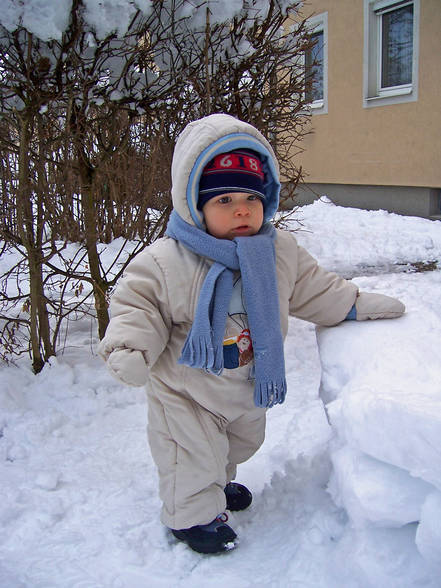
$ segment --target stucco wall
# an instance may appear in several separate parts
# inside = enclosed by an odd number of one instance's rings
[[[316,14],[328,12],[328,114],[313,115],[311,122],[314,134],[305,138],[303,145],[305,152],[298,159],[307,174],[305,181],[318,183],[363,184],[372,185],[441,187],[441,36],[441,0],[420,0],[419,68],[418,99],[414,102],[369,108],[363,108],[363,0],[310,0],[307,8]]]

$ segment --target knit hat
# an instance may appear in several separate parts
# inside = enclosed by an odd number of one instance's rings
[[[197,207],[200,211],[207,201],[216,196],[228,193],[237,192],[242,192],[254,194],[265,200],[264,181],[264,174],[261,161],[256,153],[250,150],[245,149],[241,149],[217,155],[204,168],[200,179],[199,188],[199,195]]]

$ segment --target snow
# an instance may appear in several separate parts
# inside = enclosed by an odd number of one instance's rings
[[[0,23],[11,32],[21,25],[42,40],[47,41],[54,39],[60,41],[69,24],[69,19],[72,2],[68,0],[23,0],[19,2],[15,0],[2,0],[2,10],[0,14]],[[109,34],[116,31],[123,36],[127,31],[131,19],[138,9],[147,16],[151,11],[152,7],[151,0],[84,0],[85,9],[84,17],[89,26],[94,29],[99,38],[104,38]]]
[[[342,275],[369,275],[372,271],[400,269],[400,264],[405,265],[412,262],[438,260],[441,247],[440,222],[429,222],[422,218],[391,215],[384,210],[372,211],[365,211],[357,209],[337,207],[325,197],[311,205],[299,210],[298,217],[303,226],[300,240],[302,244],[320,263],[324,267],[330,270],[337,270]]]
[[[1,0],[0,23],[10,32],[14,31],[17,27],[22,26],[42,40],[47,41],[54,39],[60,41],[64,32],[68,27],[72,0]],[[103,39],[110,34],[115,32],[121,37],[125,35],[132,19],[139,10],[146,18],[151,14],[154,4],[154,0],[84,0],[84,19],[88,26],[94,31],[98,38]],[[243,11],[243,0],[206,0],[202,2],[185,2],[177,3],[172,0],[167,0],[163,3],[167,13],[174,12],[177,18],[188,18],[187,26],[195,30],[205,28],[206,22],[206,8],[210,9],[210,23],[221,23],[233,18]],[[254,0],[249,9],[252,18],[266,18],[270,4],[264,0]],[[291,4],[288,0],[279,1],[281,9],[286,11]]]
[[[11,32],[21,25],[42,40],[47,41],[54,39],[60,41],[64,31],[68,28],[71,5],[71,0],[2,0],[2,10],[0,14],[0,23]],[[153,0],[84,0],[84,19],[88,26],[94,31],[98,38],[103,39],[110,34],[115,33],[120,37],[125,35],[133,18],[139,10],[146,18],[151,14],[154,4]],[[178,17],[190,17],[188,24],[193,29],[204,28],[206,21],[206,6],[210,8],[210,18],[212,23],[223,22],[234,17],[242,10],[243,4],[242,0],[209,0],[200,3],[186,2],[179,4],[176,8],[174,1],[163,2],[168,12],[175,11]],[[253,14],[264,17],[268,11],[268,5],[261,1],[253,7]]]
[[[178,587],[282,587],[347,588],[441,586],[441,367],[439,353],[441,271],[412,272],[411,262],[441,260],[441,222],[338,207],[325,199],[296,212],[303,225],[297,239],[329,269],[353,278],[362,290],[394,295],[406,303],[407,315],[395,320],[344,323],[336,327],[316,330],[314,326],[292,318],[286,344],[288,391],[286,402],[269,410],[266,442],[257,454],[239,468],[238,480],[250,487],[255,497],[250,508],[231,517],[231,524],[241,538],[237,548],[219,556],[201,556],[175,540],[160,523],[156,472],[146,440],[147,411],[144,390],[125,387],[112,378],[96,354],[97,340],[89,317],[73,324],[65,350],[35,377],[24,358],[15,366],[0,366],[0,586],[9,588],[90,587],[99,588]]]
[[[27,0],[24,2],[17,2],[17,0],[2,0],[2,9],[0,13],[0,22],[7,30],[11,31],[15,30],[18,26],[22,26],[44,41],[52,39],[61,40],[62,33],[67,27],[69,23],[69,13],[71,4],[71,0],[57,0],[57,2],[46,0]]]
[[[84,17],[87,23],[93,28],[96,33],[98,38],[102,39],[115,30],[118,36],[122,36],[126,33],[138,7],[146,13],[150,12],[151,7],[150,3],[143,1],[143,2],[128,0],[85,0],[85,10]]]

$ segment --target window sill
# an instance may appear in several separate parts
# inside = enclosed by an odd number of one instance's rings
[[[311,102],[306,105],[306,112],[307,112],[313,115],[323,114],[327,114],[327,105],[325,100],[316,100],[312,102]]]
[[[368,96],[364,98],[363,103],[364,107],[368,107],[383,106],[408,102],[412,102],[417,100],[417,87],[413,85],[407,85],[405,86],[399,86],[385,90],[380,90],[378,94],[373,96]]]
[[[398,86],[391,88],[379,91],[378,95],[374,96],[370,96],[365,99],[369,101],[375,100],[379,100],[390,97],[408,95],[412,94],[413,89],[412,85],[407,85],[405,86]]]

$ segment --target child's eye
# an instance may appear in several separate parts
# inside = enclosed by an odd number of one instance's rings
[[[258,199],[258,196],[254,194],[250,194],[248,197],[248,201],[249,200],[253,201]]]
[[[231,201],[231,197],[227,196],[223,196],[219,198],[218,201],[221,204],[225,204]]]

